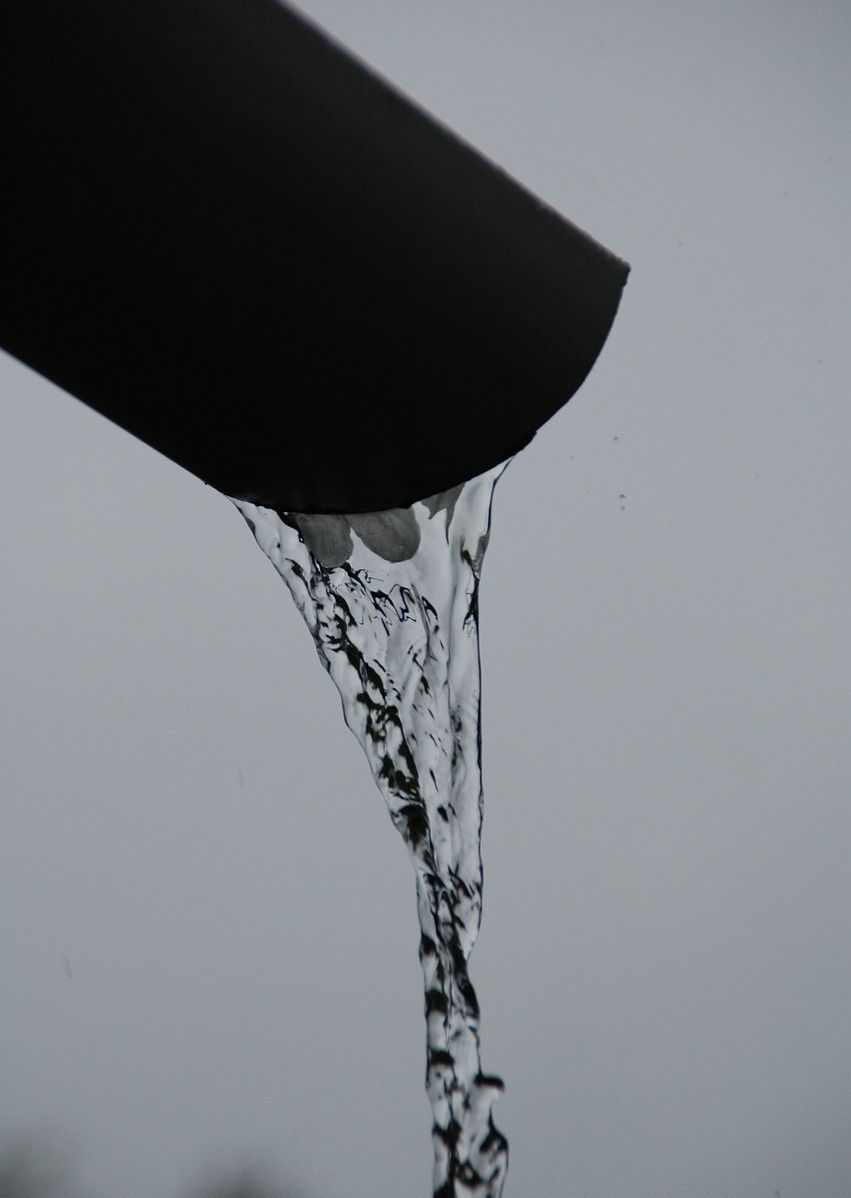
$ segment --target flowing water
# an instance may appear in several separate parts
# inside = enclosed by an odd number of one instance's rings
[[[321,661],[340,692],[345,720],[365,750],[374,777],[408,850],[415,870],[427,1028],[426,1088],[433,1114],[434,1198],[500,1198],[508,1165],[508,1143],[494,1125],[491,1107],[503,1088],[500,1079],[481,1072],[479,1010],[467,964],[478,933],[482,901],[481,823],[482,813],[478,591],[483,558],[488,542],[493,491],[503,465],[469,482],[404,509],[350,516],[283,514],[234,499],[262,549],[286,583],[312,635]]]

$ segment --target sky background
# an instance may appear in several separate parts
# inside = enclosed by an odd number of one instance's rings
[[[484,924],[471,969],[483,1008],[483,1064],[508,1084],[495,1114],[512,1147],[507,1195],[635,1198],[846,1198],[851,1188],[851,825],[849,463],[851,444],[849,65],[851,10],[845,0],[711,2],[312,0],[300,7],[518,179],[633,265],[613,334],[586,385],[518,458],[499,485],[481,596],[486,807]],[[81,1191],[96,1198],[176,1198],[207,1172],[248,1160],[295,1179],[312,1198],[411,1198],[428,1193],[431,1155],[413,877],[408,860],[291,599],[228,501],[6,356],[0,361],[0,827],[0,1136],[25,1129],[65,1144]]]

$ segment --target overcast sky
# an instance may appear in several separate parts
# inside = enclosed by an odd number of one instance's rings
[[[851,830],[849,454],[851,450],[848,71],[851,13],[846,0],[616,3],[606,0],[312,0],[301,8],[532,189],[634,266],[612,336],[586,385],[514,463],[500,484],[481,598],[486,802],[484,924],[471,969],[483,1007],[483,1064],[508,1084],[495,1114],[512,1147],[507,1195],[627,1198],[846,1198],[851,1188]],[[173,1198],[209,1169],[260,1160],[320,1198],[414,1198],[428,1193],[431,1153],[413,875],[291,599],[227,500],[7,357],[0,358],[0,793],[0,1134],[27,1127],[73,1144],[79,1183],[96,1198]]]

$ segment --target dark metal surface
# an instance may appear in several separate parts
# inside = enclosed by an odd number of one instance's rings
[[[0,214],[0,346],[220,490],[282,510],[348,512],[401,506],[473,476],[519,450],[581,384],[606,339],[628,272],[627,266],[550,210],[276,0],[12,0],[4,6],[0,44],[2,207]]]

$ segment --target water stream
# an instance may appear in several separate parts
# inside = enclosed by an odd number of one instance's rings
[[[345,720],[365,750],[374,777],[409,852],[415,871],[427,1029],[426,1089],[433,1113],[433,1198],[501,1198],[508,1162],[508,1143],[494,1125],[491,1107],[503,1088],[501,1080],[481,1071],[478,1001],[467,969],[480,924],[482,901],[481,823],[482,811],[478,586],[489,534],[493,491],[504,464],[469,482],[404,509],[350,516],[283,514],[234,499],[261,548],[286,583],[313,637],[319,657],[340,692]]]

